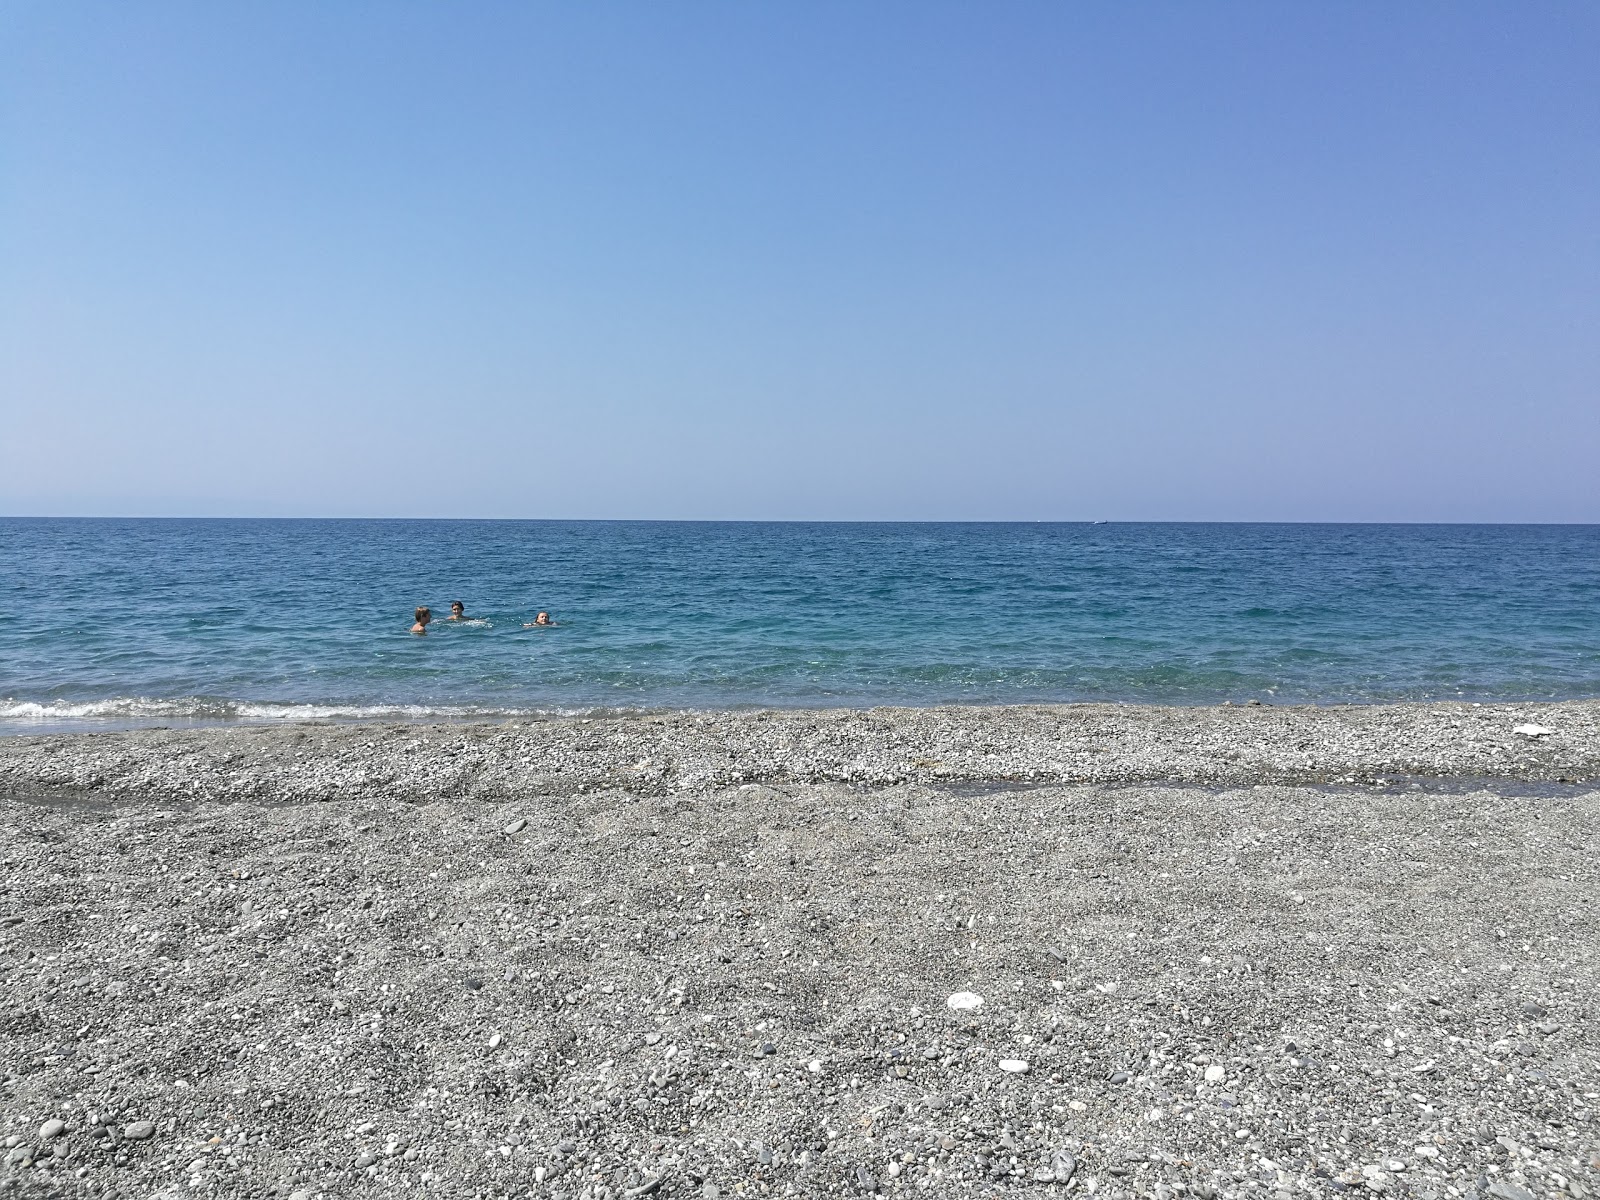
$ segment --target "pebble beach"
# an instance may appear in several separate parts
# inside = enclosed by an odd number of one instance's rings
[[[318,1198],[403,1195],[618,1200],[623,1197],[1098,1195],[1114,1197],[1362,1195],[1582,1198],[1600,1189],[1600,1038],[1596,1035],[1600,814],[1600,702],[1146,708],[1112,705],[637,714],[452,724],[234,726],[0,739],[0,1189],[17,1196]]]

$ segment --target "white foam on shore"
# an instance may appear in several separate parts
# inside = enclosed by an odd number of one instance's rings
[[[503,708],[488,706],[434,706],[411,704],[333,704],[248,702],[199,697],[170,698],[118,697],[91,701],[58,701],[0,700],[0,721],[26,727],[70,723],[93,726],[159,721],[267,723],[321,721],[441,721],[587,715],[644,711],[636,709],[554,708]]]

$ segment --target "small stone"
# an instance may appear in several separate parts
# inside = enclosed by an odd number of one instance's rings
[[[1029,1071],[1029,1063],[1024,1060],[1016,1059],[1001,1059],[998,1064],[1001,1071],[1011,1074],[1021,1074]]]
[[[60,1135],[65,1129],[65,1122],[59,1119],[50,1119],[43,1123],[39,1131],[39,1137],[41,1141],[48,1141]]]
[[[148,1140],[154,1135],[155,1127],[153,1123],[147,1120],[140,1120],[127,1125],[122,1133],[125,1139],[136,1141]]]
[[[518,818],[503,828],[503,832],[507,835],[513,835],[518,833],[525,829],[528,823],[525,818]]]
[[[1057,1150],[1052,1157],[1052,1172],[1056,1183],[1065,1185],[1070,1181],[1077,1168],[1077,1161],[1072,1153],[1064,1150]]]
[[[464,982],[464,986],[467,990],[475,992],[481,990],[483,986],[483,981],[475,977],[469,977]]]
[[[1119,1070],[1112,1073],[1109,1078],[1109,1082],[1116,1085],[1127,1083],[1131,1077],[1128,1071],[1123,1070]]]
[[[1555,733],[1554,729],[1541,725],[1528,723],[1513,727],[1513,733],[1533,739],[1551,736]]]
[[[865,1167],[861,1166],[857,1168],[855,1176],[857,1185],[862,1192],[872,1192],[877,1190],[877,1182],[875,1178]]]
[[[503,1041],[502,1035],[496,1033],[489,1038],[488,1045],[491,1050],[499,1048]]]
[[[954,1011],[972,1011],[981,1007],[984,1002],[982,996],[969,991],[961,991],[953,994],[947,999],[947,1006]]]
[[[1226,1076],[1226,1071],[1224,1067],[1218,1064],[1211,1064],[1205,1069],[1204,1077],[1207,1082],[1214,1083],[1219,1082],[1224,1080]]]

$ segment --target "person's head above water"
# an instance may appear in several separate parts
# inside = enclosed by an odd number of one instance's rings
[[[525,623],[524,627],[543,626],[550,626],[555,624],[547,611],[540,610],[537,614],[534,621],[530,623]]]
[[[458,600],[451,603],[450,607],[451,611],[450,620],[459,620],[464,618],[464,605],[462,601]]]
[[[415,609],[415,622],[411,629],[412,633],[425,633],[426,625],[432,620],[430,607],[420,606]]]

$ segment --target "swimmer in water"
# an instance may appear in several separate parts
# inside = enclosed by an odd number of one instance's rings
[[[460,621],[465,619],[464,606],[463,601],[457,600],[450,605],[450,621]]]
[[[537,613],[534,621],[530,623],[524,623],[523,628],[542,627],[553,626],[556,624],[550,617],[549,613],[545,611],[541,611]]]
[[[410,631],[415,634],[425,634],[427,625],[432,621],[431,609],[423,605],[415,609],[415,622]]]

